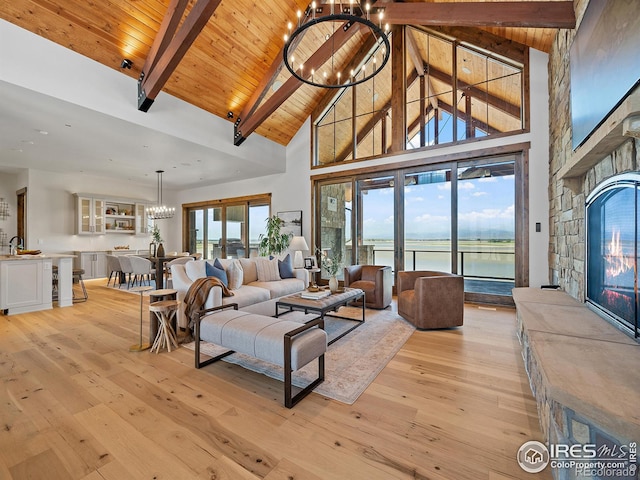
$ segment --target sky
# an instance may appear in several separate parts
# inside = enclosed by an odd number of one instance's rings
[[[513,175],[498,177],[491,177],[469,180],[458,180],[458,230],[460,239],[514,239],[514,179]],[[405,238],[414,240],[451,238],[451,182],[441,182],[422,185],[405,186]],[[379,239],[392,239],[394,222],[393,209],[393,188],[369,190],[364,197],[363,218],[363,236],[366,240]]]

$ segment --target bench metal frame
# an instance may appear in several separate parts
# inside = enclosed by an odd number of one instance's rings
[[[312,328],[317,327],[324,330],[324,322],[323,318],[318,318],[284,334],[284,350],[283,354],[284,362],[284,403],[287,408],[291,408],[310,393],[312,392],[315,387],[324,381],[325,375],[325,364],[324,353],[318,357],[318,377],[294,395],[292,395],[292,389],[291,349],[294,337]],[[227,356],[236,352],[231,350],[201,362],[200,357],[200,325],[202,318],[211,313],[231,308],[238,310],[238,305],[233,303],[199,311],[199,318],[195,325],[195,368],[199,369],[203,367],[218,361]]]

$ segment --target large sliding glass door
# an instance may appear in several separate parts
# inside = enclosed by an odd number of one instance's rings
[[[509,295],[514,286],[515,274],[515,200],[514,161],[495,163],[459,163],[457,188],[458,192],[458,273],[465,276],[465,288],[467,292]]]
[[[433,270],[460,274],[465,277],[465,291],[475,300],[482,301],[483,295],[492,297],[491,301],[499,302],[499,297],[510,297],[512,287],[526,285],[525,260],[526,254],[525,241],[520,242],[522,248],[518,251],[518,238],[524,238],[525,219],[516,219],[518,193],[524,199],[523,175],[516,179],[518,155],[512,154],[467,161],[450,162],[421,167],[414,167],[370,175],[365,173],[317,183],[316,191],[316,243],[322,250],[341,249],[344,265],[357,264],[390,265],[396,274],[398,270]]]
[[[404,270],[434,270],[452,273],[452,211],[451,168],[428,170],[422,169],[404,174]]]
[[[352,237],[352,197],[353,193],[351,180],[342,182],[320,185],[318,199],[320,200],[317,205],[319,226],[316,230],[319,234],[315,243],[318,249],[323,253],[337,260],[344,265],[354,264],[352,252],[353,248]],[[321,278],[328,279],[329,275],[322,269]],[[338,272],[337,278],[342,280],[344,276],[342,269]]]
[[[373,178],[361,179],[357,181],[358,201],[356,231],[358,242],[358,263],[362,264],[390,266],[395,271],[395,210],[394,205],[395,183],[395,176],[383,176]]]
[[[266,221],[270,214],[270,197],[261,195],[260,196],[231,199],[202,204],[186,205],[182,207],[188,220],[188,227],[184,241],[189,251],[200,253],[205,259],[214,258],[241,258],[257,254],[257,248],[259,241],[259,235],[265,231]]]

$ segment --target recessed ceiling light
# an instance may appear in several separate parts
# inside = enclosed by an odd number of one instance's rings
[[[39,133],[43,135],[48,135],[49,132],[48,131],[40,130],[39,129]]]
[[[467,67],[466,66],[462,68],[462,71],[466,74],[470,74],[471,72],[471,70]]]

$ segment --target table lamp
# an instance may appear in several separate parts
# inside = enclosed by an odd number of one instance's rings
[[[294,252],[293,268],[302,268],[304,267],[302,251],[310,250],[303,236],[294,236],[288,248]]]

